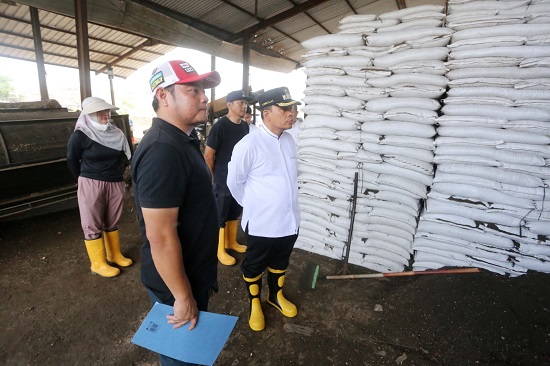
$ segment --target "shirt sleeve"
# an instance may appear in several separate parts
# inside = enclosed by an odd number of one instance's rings
[[[70,136],[67,146],[67,164],[69,169],[71,173],[77,180],[80,175],[81,165],[80,167],[83,150],[82,140],[81,138],[82,134],[75,130]]]
[[[246,181],[248,176],[252,161],[252,156],[248,142],[248,139],[245,138],[235,145],[232,155],[231,160],[228,165],[227,185],[234,199],[242,206],[243,202]]]
[[[223,139],[221,135],[221,125],[219,120],[218,122],[213,125],[208,136],[207,140],[206,145],[215,150],[219,150],[219,145],[220,143]]]

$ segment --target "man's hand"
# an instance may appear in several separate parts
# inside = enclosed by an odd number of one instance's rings
[[[168,324],[174,324],[174,330],[190,322],[189,330],[194,329],[198,321],[198,309],[195,301],[192,297],[187,301],[181,301],[175,300],[174,305],[174,314],[168,316],[167,314]]]

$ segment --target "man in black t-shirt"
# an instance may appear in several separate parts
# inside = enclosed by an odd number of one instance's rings
[[[173,306],[173,315],[167,316],[168,322],[176,328],[189,323],[189,331],[197,325],[199,311],[206,311],[210,295],[217,290],[217,264],[216,253],[218,230],[218,212],[212,189],[212,176],[200,150],[200,144],[194,127],[207,121],[207,99],[204,89],[217,86],[221,80],[219,74],[215,71],[200,75],[187,62],[178,60],[164,63],[154,70],[150,80],[151,89],[154,96],[153,107],[157,115],[153,120],[152,125],[141,141],[132,159],[132,178],[138,218],[145,243],[142,248],[141,279],[153,304],[157,302]],[[165,356],[160,356],[163,365],[189,365]]]
[[[249,125],[242,119],[246,112],[247,104],[252,98],[245,95],[242,90],[229,92],[226,98],[228,111],[227,115],[219,119],[213,126],[207,140],[204,156],[214,178],[214,190],[217,200],[220,216],[218,250],[217,254],[219,262],[225,265],[234,265],[237,261],[225,251],[229,249],[243,254],[247,247],[236,242],[238,219],[242,212],[242,207],[235,201],[227,187],[227,166],[231,158],[234,146],[249,132]]]

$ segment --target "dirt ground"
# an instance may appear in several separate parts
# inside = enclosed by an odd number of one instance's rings
[[[343,263],[295,249],[286,281],[286,295],[298,305],[299,315],[289,320],[269,305],[264,306],[266,329],[258,333],[251,331],[247,323],[247,299],[238,266],[219,268],[220,292],[211,299],[210,311],[238,316],[237,324],[215,365],[245,366],[328,365],[428,365],[550,365],[550,275],[533,273],[517,278],[508,278],[487,272],[455,275],[431,275],[386,279],[319,281],[315,289],[311,289],[311,278],[306,269],[319,263],[322,275],[335,273]],[[20,221],[0,224],[0,323],[2,327],[0,338],[0,365],[159,365],[156,355],[130,342],[149,309],[149,300],[139,280],[141,238],[132,208],[128,203],[120,228],[123,251],[136,262],[114,279],[91,275],[79,225],[78,209],[74,209]],[[367,270],[352,266],[353,273],[363,273]]]

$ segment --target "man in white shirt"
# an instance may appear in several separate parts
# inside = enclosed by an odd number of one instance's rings
[[[282,292],[285,274],[293,247],[298,235],[300,219],[298,196],[296,157],[296,147],[292,136],[284,131],[292,128],[294,121],[292,106],[301,103],[292,99],[287,87],[280,87],[266,92],[257,97],[263,123],[256,131],[245,136],[234,148],[231,160],[228,165],[227,185],[236,201],[243,207],[241,224],[246,235],[247,251],[241,267],[248,292],[250,305],[249,327],[256,331],[264,330],[265,324],[260,298],[263,272],[268,269],[267,281],[269,289],[267,302],[278,309],[284,316],[293,317],[297,315],[296,306],[286,299]]]

